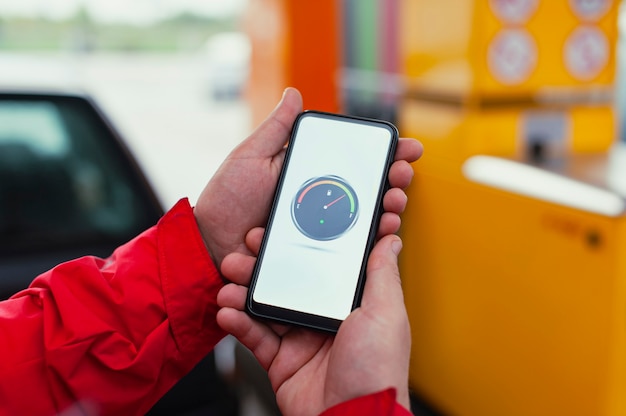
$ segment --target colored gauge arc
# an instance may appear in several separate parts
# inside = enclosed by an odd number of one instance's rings
[[[353,188],[344,180],[336,176],[326,176],[313,178],[307,181],[298,189],[292,204],[292,219],[298,230],[306,236],[312,239],[323,241],[336,239],[341,236],[353,226],[358,216],[358,198]]]

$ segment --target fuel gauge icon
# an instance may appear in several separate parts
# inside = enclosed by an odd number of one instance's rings
[[[354,224],[358,216],[358,200],[355,192],[351,186],[340,177],[330,175],[326,176],[313,178],[307,181],[300,187],[295,196],[292,205],[292,219],[299,231],[309,238],[323,241],[336,239],[349,230]]]

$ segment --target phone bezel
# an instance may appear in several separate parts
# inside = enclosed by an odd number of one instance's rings
[[[302,120],[307,117],[315,117],[386,128],[390,133],[391,138],[386,161],[379,186],[376,205],[371,219],[369,232],[351,309],[352,311],[360,305],[365,281],[365,273],[370,252],[374,245],[379,224],[383,211],[382,202],[383,196],[389,187],[388,180],[389,169],[394,160],[396,148],[399,138],[398,130],[392,123],[382,120],[345,115],[312,110],[308,110],[299,114],[294,123],[279,179],[274,195],[266,230],[254,269],[246,301],[246,309],[249,314],[258,319],[266,319],[292,325],[296,325],[327,332],[336,332],[341,324],[341,320],[261,303],[254,301],[253,295],[268,238],[275,216],[278,201],[286,174],[292,151],[296,144],[299,126]]]

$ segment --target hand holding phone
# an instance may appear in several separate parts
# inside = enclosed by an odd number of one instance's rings
[[[397,130],[392,124],[382,121],[309,111],[301,114],[295,122],[267,227],[253,275],[246,305],[253,316],[335,332],[341,323],[359,304],[365,277],[365,266],[375,238],[382,210],[382,198],[387,187],[387,175],[394,156],[398,138]]]

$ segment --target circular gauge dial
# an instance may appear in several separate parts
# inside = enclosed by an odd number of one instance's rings
[[[358,216],[358,200],[356,194],[350,185],[341,178],[334,176],[325,176],[311,179],[303,184],[297,192],[292,205],[292,217],[296,226],[303,234],[312,239],[319,240],[331,240],[339,237],[352,227]]]

